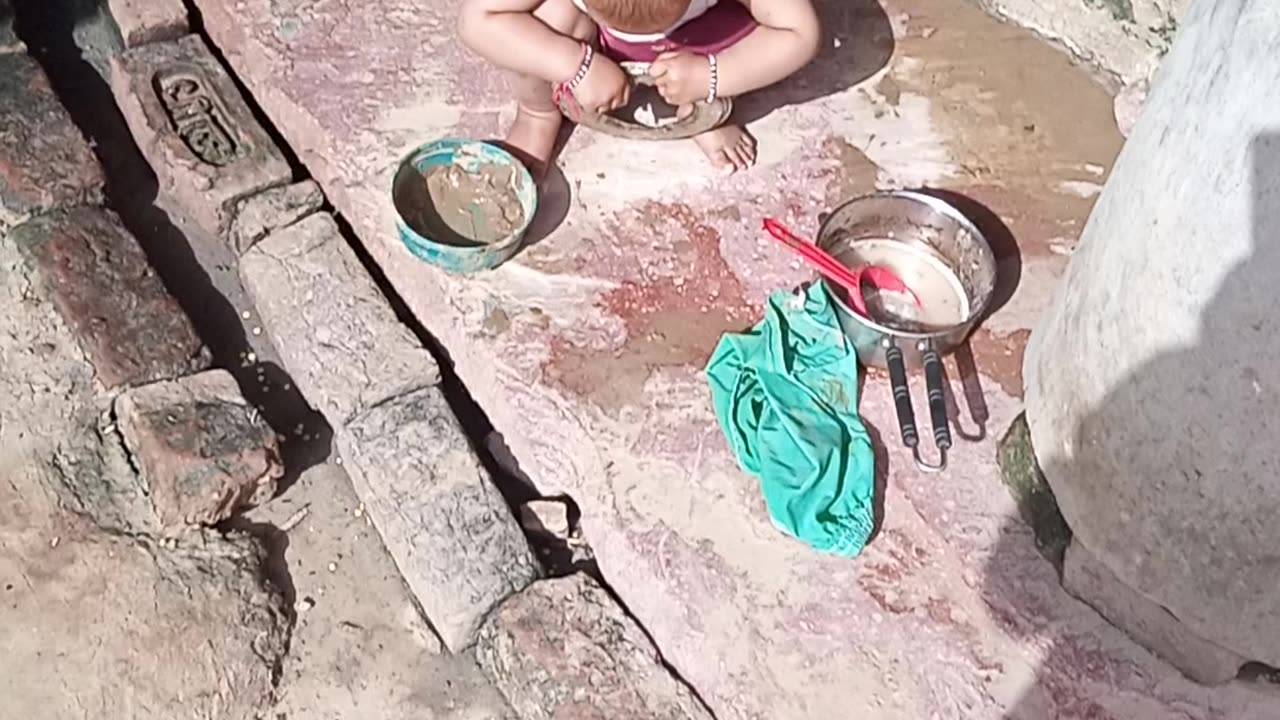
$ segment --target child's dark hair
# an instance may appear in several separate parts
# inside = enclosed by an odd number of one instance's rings
[[[608,27],[623,32],[641,34],[662,32],[671,29],[684,15],[690,4],[690,0],[586,0],[587,6],[599,22]]]

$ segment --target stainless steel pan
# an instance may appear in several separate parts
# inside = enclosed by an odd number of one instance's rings
[[[815,243],[849,268],[872,263],[890,268],[920,297],[918,308],[901,297],[866,295],[867,317],[854,312],[842,287],[823,281],[834,303],[841,327],[852,342],[862,365],[888,369],[903,443],[911,449],[917,465],[926,472],[943,471],[952,442],[946,409],[941,357],[962,343],[985,312],[995,289],[996,263],[992,249],[980,230],[951,204],[930,195],[911,191],[892,191],[857,198],[835,209],[822,223]],[[907,369],[924,370],[934,441],[940,456],[936,463],[927,462],[921,454],[911,395],[907,382]]]

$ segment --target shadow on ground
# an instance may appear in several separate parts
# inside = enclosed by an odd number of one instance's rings
[[[1263,425],[1250,414],[1217,413],[1212,431],[1190,434],[1180,418],[1134,414],[1147,398],[1171,393],[1202,392],[1206,398],[1239,397],[1242,378],[1234,370],[1242,366],[1239,349],[1243,332],[1253,335],[1249,342],[1261,363],[1280,355],[1280,323],[1275,312],[1275,272],[1280,263],[1280,156],[1280,133],[1255,138],[1252,143],[1253,253],[1223,280],[1216,295],[1201,314],[1197,344],[1157,355],[1116,387],[1074,431],[1074,448],[1093,448],[1092,438],[1143,422],[1146,436],[1183,439],[1176,463],[1190,467],[1196,458],[1237,458],[1240,443],[1260,442]],[[1015,524],[1005,528],[985,571],[984,597],[1003,629],[1013,637],[1029,641],[1050,633],[1053,638],[1032,686],[1005,715],[1008,720],[1040,720],[1044,718],[1087,718],[1091,720],[1140,720],[1170,717],[1243,717],[1223,709],[1204,708],[1206,716],[1189,707],[1179,711],[1161,706],[1160,714],[1138,715],[1103,706],[1090,686],[1128,682],[1130,692],[1144,693],[1160,682],[1160,678],[1144,678],[1128,659],[1108,655],[1101,639],[1089,628],[1072,627],[1061,615],[1066,604],[1048,602],[1059,589],[1045,585],[1058,577],[1055,565],[1070,533],[1065,524],[1047,534],[1058,537],[1046,547],[1048,558],[1037,554],[1032,532],[1026,526]],[[1165,470],[1161,476],[1130,478],[1142,492],[1160,494],[1173,487],[1180,493],[1212,493],[1228,468],[1219,461],[1215,469],[1169,477],[1168,443],[1157,441],[1131,446],[1122,464],[1097,452],[1077,451],[1070,466],[1045,467],[1048,477],[1114,477],[1118,467],[1144,466]],[[1270,690],[1248,707],[1249,717],[1275,717],[1280,706],[1271,669],[1252,664],[1242,668],[1241,683],[1256,690]],[[1186,582],[1200,585],[1203,593],[1229,592],[1233,582],[1218,583],[1224,575],[1207,566]],[[1260,507],[1280,506],[1279,494],[1264,492],[1254,498]],[[1034,511],[1040,523],[1053,523],[1052,513]],[[1242,612],[1260,600],[1241,597]],[[1230,577],[1233,564],[1224,556],[1222,566]],[[1241,522],[1249,522],[1263,511],[1254,510]],[[1274,379],[1273,368],[1261,371]],[[1165,523],[1177,527],[1177,516]],[[1178,672],[1166,665],[1168,676]]]
[[[746,124],[762,119],[777,109],[811,102],[851,88],[872,76],[887,65],[896,46],[889,17],[876,0],[814,0],[824,34],[822,47],[814,61],[786,81],[735,100],[734,116],[737,121]]]

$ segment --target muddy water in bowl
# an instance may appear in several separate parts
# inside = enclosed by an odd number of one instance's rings
[[[496,164],[481,164],[469,169],[458,165],[440,165],[429,168],[424,174],[421,186],[406,188],[403,204],[406,220],[414,230],[422,235],[461,245],[494,243],[509,236],[524,223],[524,212],[515,186],[518,180],[515,168]]]
[[[919,246],[907,245],[892,239],[863,239],[850,244],[834,256],[847,267],[878,266],[889,270],[914,292],[919,304],[909,294],[877,289],[864,289],[864,298],[869,318],[880,325],[904,332],[919,333],[954,327],[968,319],[970,313],[969,300],[959,279],[939,257]]]
[[[499,267],[520,249],[528,226],[537,211],[537,189],[531,174],[512,154],[494,144],[459,138],[445,138],[427,142],[404,155],[391,181],[391,203],[396,213],[395,226],[398,237],[408,251],[425,262],[452,273],[468,274]]]

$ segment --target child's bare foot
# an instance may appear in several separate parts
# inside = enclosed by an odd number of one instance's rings
[[[522,161],[539,182],[544,177],[554,153],[563,121],[563,117],[558,109],[543,110],[531,110],[520,104],[515,119],[504,142],[505,147]]]
[[[715,167],[725,174],[744,171],[754,165],[756,158],[756,140],[739,125],[730,123],[696,136],[693,139]]]

